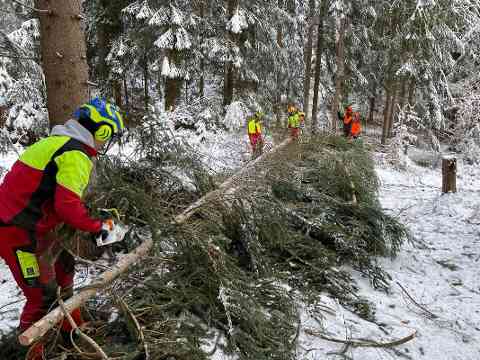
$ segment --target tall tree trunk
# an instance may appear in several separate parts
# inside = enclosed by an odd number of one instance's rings
[[[205,95],[205,61],[202,53],[201,57],[202,56],[200,60],[200,70],[199,89],[199,95],[202,99]],[[205,1],[199,1],[199,7],[198,9],[200,18],[203,19],[205,18]]]
[[[285,110],[283,109],[284,105],[282,101],[282,97],[283,89],[282,82],[281,69],[277,69],[276,78],[276,98],[277,96],[276,103],[276,124],[277,128],[282,128],[282,115]],[[277,24],[277,44],[280,49],[283,49],[284,45],[283,40],[283,30],[281,24]]]
[[[345,57],[345,44],[344,42],[346,29],[348,25],[348,18],[346,17],[339,20],[338,38],[336,44],[336,63],[337,69],[335,77],[335,93],[332,108],[331,110],[332,114],[332,131],[337,132],[337,113],[341,96],[342,96],[342,82],[344,77]]]
[[[56,1],[42,0],[35,0],[36,8],[50,11],[50,15],[40,14],[41,52],[47,90],[47,105],[51,127],[57,124],[62,124],[69,119],[76,108],[88,100],[88,67],[86,59],[86,51],[85,40],[81,20],[81,4],[81,0]]]
[[[407,98],[406,100],[407,90],[407,78],[405,77],[403,77],[401,81],[400,91],[399,98],[399,108],[402,109],[405,105]]]
[[[201,59],[200,64],[200,71],[201,73],[199,83],[199,95],[202,99],[205,95],[205,76],[204,78],[205,70],[205,63],[203,59]]]
[[[408,101],[410,106],[413,106],[415,103],[415,95],[416,81],[414,77],[410,78],[409,89]]]
[[[388,131],[387,136],[390,138],[392,135],[392,131],[395,120],[395,115],[397,111],[398,107],[398,90],[396,86],[396,82],[393,89],[393,91],[392,98],[390,104],[390,108],[388,116],[389,117],[388,122]]]
[[[171,111],[175,110],[176,106],[177,99],[179,98],[181,90],[182,85],[182,81],[178,79],[173,78],[166,78],[166,82],[165,89],[166,87],[165,102],[165,110],[167,111]]]
[[[317,40],[316,51],[315,73],[314,84],[314,93],[312,109],[312,122],[311,129],[312,133],[316,133],[318,126],[318,109],[319,91],[320,83],[321,67],[321,63],[323,48],[323,29],[325,6],[325,0],[320,6],[320,10],[318,20]]]
[[[122,83],[118,80],[114,80],[112,86],[112,92],[115,103],[118,107],[122,108]]]
[[[129,96],[128,90],[127,83],[126,75],[124,75],[123,80],[123,84],[125,99],[125,109],[127,112],[128,113],[130,111]]]
[[[373,126],[374,117],[375,107],[375,96],[371,96],[369,102],[369,113],[367,122],[365,125],[365,130],[367,130],[367,123],[369,126]]]
[[[391,93],[389,88],[387,84],[385,97],[386,97],[385,105],[383,115],[383,122],[382,135],[381,144],[385,145],[387,140],[389,125],[388,123],[389,119],[389,115],[391,99]]]
[[[144,57],[143,71],[144,73],[144,101],[145,111],[148,111],[149,97],[149,79],[148,64],[148,60],[146,54]]]
[[[315,0],[309,0],[310,11],[310,15],[308,21],[307,41],[305,47],[304,58],[305,66],[304,85],[303,110],[306,115],[306,120],[308,120],[309,109],[309,105],[311,82],[312,49],[313,45],[313,22],[315,14]]]
[[[224,106],[230,105],[233,100],[234,91],[235,87],[235,67],[231,61],[226,61],[224,69]],[[238,0],[227,0],[227,17],[229,21],[233,16],[235,11],[238,6]],[[237,43],[239,36],[231,32],[228,32],[228,36],[233,43]]]

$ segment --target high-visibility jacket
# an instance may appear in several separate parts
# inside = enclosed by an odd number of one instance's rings
[[[295,112],[288,117],[288,127],[291,128],[299,128],[300,126],[300,116],[298,112]]]
[[[248,122],[248,134],[251,135],[257,134],[261,134],[261,126],[259,122],[258,122],[256,118],[251,118]]]
[[[13,166],[0,186],[0,221],[4,224],[10,224],[31,231],[45,233],[51,230],[60,223],[65,223],[79,230],[95,233],[101,230],[101,221],[91,218],[81,198],[88,184],[93,165],[91,160],[96,154],[92,135],[76,121],[71,120],[69,124],[57,126],[52,130],[52,134],[57,134],[41,140],[27,148]],[[81,141],[85,136],[87,140]]]
[[[350,124],[352,121],[353,117],[351,112],[346,112],[343,119],[343,123],[346,125]]]
[[[352,122],[351,133],[352,136],[357,136],[360,134],[361,130],[361,122],[359,114],[354,114]]]

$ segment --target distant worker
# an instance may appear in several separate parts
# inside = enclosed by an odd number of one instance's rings
[[[291,105],[288,108],[288,128],[290,131],[290,138],[293,140],[297,140],[299,136],[300,132],[300,128],[301,120],[300,112],[297,110],[295,106]]]
[[[248,134],[250,141],[253,156],[255,157],[261,155],[263,147],[262,131],[261,126],[261,121],[264,115],[258,111],[248,120],[248,124],[247,126],[248,130]]]
[[[360,136],[361,130],[361,118],[359,112],[355,112],[353,115],[350,134],[354,139],[356,139]]]
[[[352,124],[353,116],[353,112],[352,107],[351,105],[347,105],[343,116],[343,126],[344,136],[348,138],[350,136]]]

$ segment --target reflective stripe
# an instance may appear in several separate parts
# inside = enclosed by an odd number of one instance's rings
[[[23,163],[35,169],[43,171],[47,165],[50,161],[55,152],[68,142],[70,138],[66,136],[52,136],[47,138],[43,139],[27,148],[24,153],[20,156],[19,160]]]
[[[73,151],[68,151],[57,157],[55,159],[58,169],[56,176],[56,182],[81,197],[89,182],[90,176],[93,166],[92,162],[87,155],[80,151],[75,150]]]
[[[40,272],[38,262],[35,254],[33,253],[20,250],[16,250],[16,254],[22,273],[24,279],[36,278],[40,276]]]

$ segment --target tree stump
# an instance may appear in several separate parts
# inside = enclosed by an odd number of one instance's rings
[[[457,193],[456,182],[457,162],[456,158],[452,157],[443,157],[442,160],[442,193],[448,193],[450,192]]]

